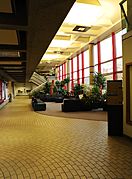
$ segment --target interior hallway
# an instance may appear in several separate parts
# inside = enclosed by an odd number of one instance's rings
[[[124,137],[107,137],[107,122],[101,121],[91,121],[78,119],[78,120],[67,118],[60,118],[42,115],[31,110],[31,100],[24,97],[19,97],[0,110],[0,179],[49,179],[80,179],[101,179],[105,178],[107,179],[111,178],[116,179],[132,179],[132,141]]]

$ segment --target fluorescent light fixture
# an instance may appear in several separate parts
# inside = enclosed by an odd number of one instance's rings
[[[101,6],[99,6],[88,4],[78,3],[74,3],[74,4],[64,21],[64,23],[69,24],[75,24],[89,26],[93,25],[102,14],[103,13],[102,10]]]
[[[52,41],[49,47],[55,47],[58,48],[56,47],[61,48],[67,48],[72,42],[68,40],[52,40]]]
[[[41,60],[43,61],[44,60],[52,60],[58,58],[60,58],[60,54],[44,54]]]

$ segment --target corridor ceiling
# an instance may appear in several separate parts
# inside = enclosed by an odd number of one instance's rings
[[[86,48],[87,44],[92,42],[100,36],[101,34],[108,33],[108,30],[115,30],[120,23],[120,13],[119,0],[76,0],[76,4],[74,0],[0,0],[0,78],[4,79],[11,80],[18,82],[25,82],[29,80],[35,70],[40,74],[44,74],[49,73],[50,70],[56,66],[62,63],[74,53],[78,52],[81,48],[82,49]],[[74,14],[75,18],[72,18]],[[68,15],[69,10],[70,12]]]
[[[50,43],[63,21],[73,4],[75,0],[0,0],[0,79],[12,80],[18,82],[25,82],[29,80],[40,60]]]

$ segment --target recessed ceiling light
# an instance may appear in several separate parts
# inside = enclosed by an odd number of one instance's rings
[[[79,26],[77,25],[73,30],[73,31],[84,32],[88,31],[90,28],[91,27],[85,26]]]

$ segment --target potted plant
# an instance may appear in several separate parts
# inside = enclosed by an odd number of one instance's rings
[[[77,98],[79,98],[79,95],[82,94],[83,94],[83,87],[79,84],[75,84],[73,91],[74,91],[74,96]]]

